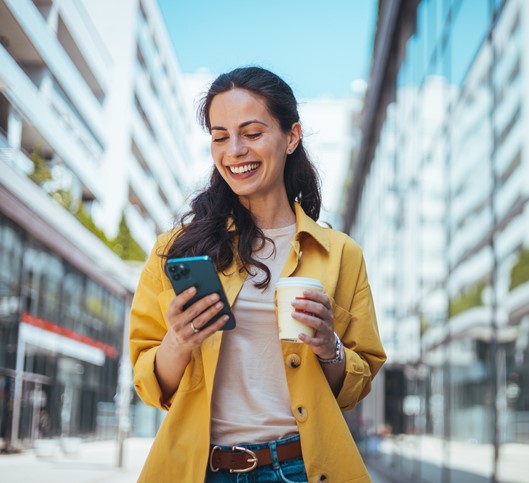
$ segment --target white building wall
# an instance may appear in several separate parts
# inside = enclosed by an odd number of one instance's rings
[[[110,79],[104,106],[104,124],[108,142],[101,160],[100,177],[102,188],[102,195],[96,208],[91,212],[110,237],[116,234],[121,214],[127,203],[130,172],[129,160],[131,131],[131,121],[133,113],[133,95],[134,64],[136,41],[136,15],[138,4],[136,0],[126,1],[80,0],[110,53],[112,60],[112,68],[109,75]]]
[[[37,147],[53,167],[55,187],[68,189],[87,203],[85,207],[109,238],[115,236],[123,211],[133,234],[145,251],[149,251],[157,234],[171,227],[176,213],[181,210],[192,182],[187,175],[187,167],[194,164],[197,155],[190,143],[199,129],[189,106],[180,69],[155,0],[82,0],[41,2],[0,0],[0,26],[6,34],[7,48],[0,46],[0,87],[8,113],[4,128],[8,146],[3,149],[3,157],[25,173],[32,169],[25,156],[15,156],[18,148],[30,152]]]

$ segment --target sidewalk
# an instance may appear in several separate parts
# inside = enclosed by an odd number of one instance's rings
[[[152,438],[130,438],[125,441],[124,452],[124,468],[117,468],[118,452],[117,441],[82,442],[76,455],[65,456],[58,447],[50,458],[37,457],[34,451],[30,450],[18,455],[0,455],[0,482],[5,483],[24,483],[35,481],[42,483],[97,483],[101,482],[124,483],[132,483],[136,482],[144,462],[152,443]]]
[[[15,455],[0,455],[0,482],[5,483],[24,483],[35,481],[42,483],[111,483],[135,483],[152,444],[152,438],[130,438],[125,441],[124,458],[124,468],[117,468],[118,447],[116,441],[82,442],[77,455],[65,456],[58,447],[52,457],[44,458],[36,456],[35,451],[31,450]],[[373,483],[390,483],[394,481],[375,467],[368,465]]]

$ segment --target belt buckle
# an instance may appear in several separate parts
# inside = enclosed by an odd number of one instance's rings
[[[244,473],[249,472],[256,468],[258,463],[258,459],[256,454],[252,451],[246,448],[237,446],[232,446],[232,451],[240,451],[246,453],[251,457],[246,461],[253,464],[250,467],[242,469],[229,469],[230,473]],[[212,449],[210,455],[209,465],[212,472],[218,472],[220,468],[215,468],[213,465],[213,456],[216,450],[221,451],[221,446],[215,445]]]
[[[213,456],[216,450],[221,450],[221,447],[217,445],[215,445],[212,449],[210,455],[209,465],[212,472],[218,472],[220,468],[215,468],[213,465]]]
[[[246,448],[238,446],[232,446],[232,451],[241,451],[249,455],[251,457],[245,462],[253,464],[250,467],[242,469],[229,469],[230,473],[244,473],[249,472],[256,468],[258,463],[258,459],[256,454],[252,451]]]

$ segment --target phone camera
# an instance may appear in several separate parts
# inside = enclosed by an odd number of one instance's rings
[[[184,265],[185,264],[180,264],[179,267],[179,271],[182,276],[186,276],[189,272],[189,268]]]

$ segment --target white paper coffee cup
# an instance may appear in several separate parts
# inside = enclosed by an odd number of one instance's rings
[[[303,333],[312,336],[314,332],[312,328],[293,318],[291,313],[295,310],[291,302],[296,299],[305,299],[303,292],[305,290],[310,290],[319,292],[323,292],[323,287],[320,281],[314,278],[300,277],[284,277],[279,279],[275,286],[275,309],[279,332],[279,338],[294,341],[299,341],[298,334]]]

